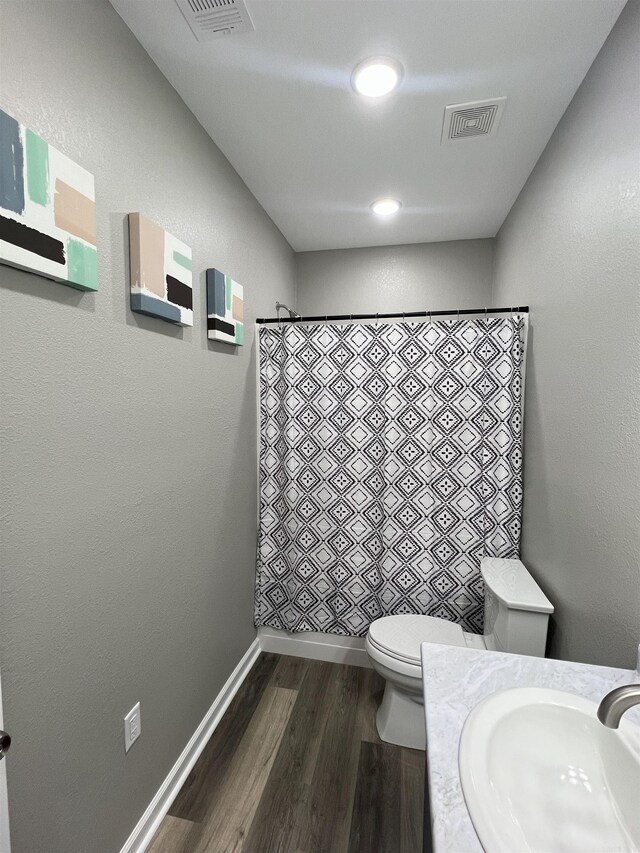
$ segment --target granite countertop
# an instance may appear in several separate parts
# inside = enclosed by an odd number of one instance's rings
[[[423,643],[421,647],[427,735],[427,763],[433,849],[434,853],[482,853],[483,849],[471,821],[464,799],[458,769],[458,745],[463,725],[471,709],[490,693],[516,687],[545,687],[574,693],[598,703],[604,695],[615,687],[640,681],[639,671],[588,665],[564,661],[428,643]],[[640,707],[630,709],[625,716],[640,725]]]

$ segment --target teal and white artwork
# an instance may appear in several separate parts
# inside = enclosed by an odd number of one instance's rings
[[[207,327],[209,339],[242,346],[244,342],[244,326],[243,287],[226,275],[215,269],[207,269],[206,274],[207,300]]]
[[[97,266],[95,195],[94,176],[0,108],[0,262],[50,278],[81,290],[94,291],[98,289]]]

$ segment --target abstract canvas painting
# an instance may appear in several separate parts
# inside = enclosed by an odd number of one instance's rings
[[[131,310],[184,326],[193,326],[192,253],[190,248],[156,224],[139,213],[130,213],[129,218]]]
[[[207,320],[208,338],[237,345],[243,345],[244,339],[243,296],[243,287],[216,269],[207,269],[206,274],[207,296]]]
[[[95,193],[94,180],[92,175],[4,111],[0,109],[0,259],[3,263],[47,277],[81,290],[94,291],[98,289],[97,267]]]

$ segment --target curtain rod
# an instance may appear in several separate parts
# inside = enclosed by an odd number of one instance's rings
[[[361,314],[326,315],[302,316],[282,318],[258,318],[254,321],[258,324],[279,323],[295,323],[316,321],[361,320],[377,320],[394,318],[398,317],[407,318],[481,314],[529,313],[529,306],[514,306],[516,307],[496,308],[462,309],[446,310]]]

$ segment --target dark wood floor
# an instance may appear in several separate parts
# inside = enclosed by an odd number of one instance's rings
[[[383,743],[375,730],[375,713],[385,683],[373,670],[262,653],[240,689],[186,781],[148,849],[148,853],[422,853],[424,753]]]

